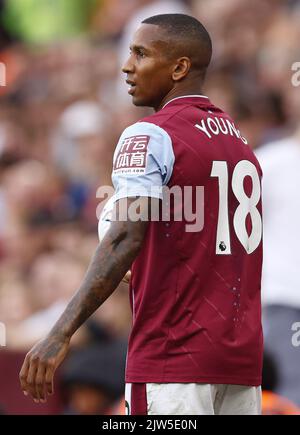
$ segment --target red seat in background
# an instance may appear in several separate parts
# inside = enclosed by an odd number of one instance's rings
[[[10,351],[5,348],[0,348],[0,409],[1,413],[13,415],[56,415],[62,413],[62,407],[61,396],[56,382],[55,394],[48,397],[46,404],[35,404],[31,398],[25,396],[21,390],[19,380],[19,372],[25,357],[24,353]]]

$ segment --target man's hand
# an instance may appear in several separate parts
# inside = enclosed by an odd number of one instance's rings
[[[68,304],[65,310],[53,327],[49,335],[43,340],[37,343],[26,356],[20,374],[21,387],[25,395],[30,394],[35,402],[46,402],[46,396],[53,393],[53,379],[55,371],[66,356],[69,346],[70,339],[78,329],[104,302],[112,293],[125,276],[141,249],[148,226],[148,220],[143,218],[152,215],[148,212],[152,203],[151,198],[140,197],[139,202],[139,207],[141,211],[141,216],[140,220],[131,220],[129,214],[130,206],[135,202],[137,198],[124,198],[118,201],[116,208],[127,212],[128,219],[118,219],[112,223],[106,235],[97,248],[81,285]]]
[[[42,402],[42,403],[46,402],[46,398],[47,394],[54,394],[53,382],[54,374],[57,368],[64,359],[68,351],[70,339],[63,336],[52,336],[50,335],[38,343],[30,350],[26,356],[19,375],[20,379],[21,387],[25,395],[31,395],[33,399],[36,403]]]

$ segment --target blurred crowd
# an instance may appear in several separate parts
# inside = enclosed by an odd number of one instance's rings
[[[87,0],[0,0],[0,60],[6,67],[6,86],[0,87],[0,319],[6,326],[7,351],[24,352],[47,332],[63,310],[69,298],[80,284],[92,254],[97,245],[97,222],[96,209],[101,199],[96,197],[98,187],[111,184],[111,167],[114,148],[123,129],[147,113],[148,109],[138,109],[132,106],[120,68],[129,51],[128,46],[132,32],[143,18],[165,12],[185,12],[199,18],[207,28],[213,38],[214,54],[203,93],[235,119],[252,146],[258,150],[297,133],[300,129],[300,89],[292,85],[292,64],[300,60],[300,0]],[[130,329],[131,319],[126,284],[121,284],[114,294],[76,334],[73,341],[73,352],[60,373],[64,406],[61,413],[118,413],[118,399],[122,397],[127,335]]]

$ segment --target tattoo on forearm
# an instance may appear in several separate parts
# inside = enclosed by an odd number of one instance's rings
[[[111,229],[96,250],[85,276],[82,284],[77,292],[72,298],[65,311],[52,329],[51,334],[71,337],[74,333],[85,321],[111,294],[119,284],[140,250],[141,244],[147,225],[144,221],[135,226],[138,237],[127,237],[127,222],[116,222],[111,227]]]

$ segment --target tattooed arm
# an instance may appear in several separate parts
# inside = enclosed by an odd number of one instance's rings
[[[35,402],[45,402],[47,393],[53,394],[53,379],[55,371],[67,354],[71,337],[76,331],[114,291],[128,270],[138,254],[143,242],[148,222],[143,220],[134,222],[127,220],[112,222],[109,230],[104,238],[98,246],[82,283],[80,287],[71,300],[63,313],[46,338],[36,344],[26,356],[20,372],[21,387],[25,395],[30,394]],[[146,198],[139,198],[143,214],[149,211],[150,200]],[[118,205],[129,208],[134,199],[127,200],[129,201],[119,200]]]

